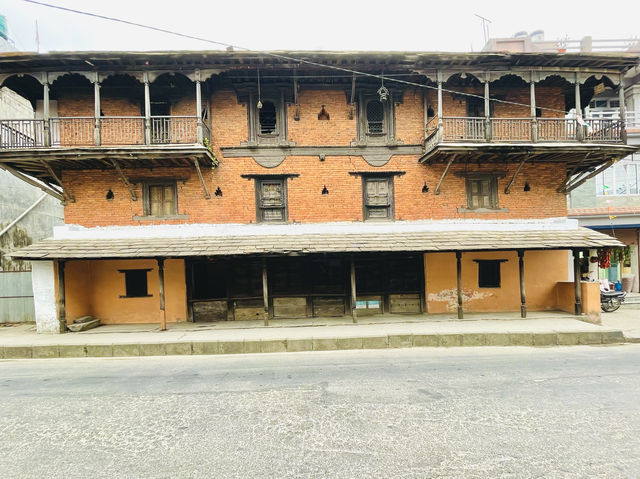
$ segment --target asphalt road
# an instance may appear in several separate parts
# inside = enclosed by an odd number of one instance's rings
[[[270,354],[235,356],[0,361],[0,476],[4,478],[179,478],[328,477],[333,478],[518,477],[638,477],[640,473],[640,344],[608,347],[422,349]]]

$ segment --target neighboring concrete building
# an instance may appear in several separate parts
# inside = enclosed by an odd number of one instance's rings
[[[53,227],[63,223],[63,209],[59,201],[36,188],[18,179],[9,173],[0,169],[0,323],[31,321],[35,320],[31,275],[31,266],[28,261],[13,260],[7,255],[17,249],[51,236],[53,232]],[[30,134],[29,128],[34,117],[36,105],[6,86],[1,86],[0,91],[0,120],[16,120],[20,123],[26,119],[27,128],[19,134]],[[0,14],[0,51],[16,51],[6,36],[6,20]],[[17,132],[3,123],[0,128],[0,147],[8,146]]]
[[[263,319],[400,313],[411,314],[475,311],[516,311],[560,309],[599,315],[598,285],[580,282],[583,250],[623,244],[567,219],[566,193],[580,184],[575,175],[588,175],[635,151],[625,143],[624,125],[617,119],[587,120],[565,117],[576,104],[588,103],[601,81],[615,88],[621,76],[637,64],[637,56],[611,55],[279,52],[201,52],[24,54],[0,57],[0,81],[42,108],[42,116],[26,125],[3,121],[3,127],[30,131],[29,135],[16,135],[0,149],[0,166],[65,202],[65,227],[57,228],[53,238],[22,249],[13,256],[33,261],[38,331],[58,332],[78,316],[91,315],[108,323]]]

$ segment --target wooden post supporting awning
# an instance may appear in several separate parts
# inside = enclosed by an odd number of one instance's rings
[[[166,317],[165,298],[164,263],[164,258],[157,258],[158,269],[159,287],[160,311],[160,327],[161,331],[166,331]]]
[[[355,265],[353,256],[350,261],[350,278],[351,300],[351,309],[352,319],[354,323],[357,323],[357,312],[356,308],[357,296],[356,284]]]
[[[57,318],[59,323],[60,333],[65,333],[67,329],[66,324],[66,308],[65,285],[65,260],[57,260],[57,295],[56,306]]]
[[[262,265],[262,283],[263,295],[264,317],[264,325],[269,327],[269,314],[268,291],[268,285],[267,266],[266,262],[263,258]]]
[[[573,255],[574,269],[574,285],[575,305],[574,309],[575,311],[575,315],[581,315],[582,313],[581,283],[580,270],[580,265],[579,250],[572,250]]]
[[[524,267],[524,250],[517,250],[519,262],[519,280],[520,290],[521,312],[521,317],[525,319],[527,314],[526,309],[525,284]]]
[[[462,252],[456,250],[456,261],[457,283],[457,301],[458,305],[457,310],[458,319],[463,319],[463,304],[462,283],[462,279],[461,260]]]

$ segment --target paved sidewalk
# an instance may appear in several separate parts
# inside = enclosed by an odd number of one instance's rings
[[[465,320],[453,320],[446,316],[419,316],[415,317],[397,316],[362,319],[357,325],[343,320],[315,320],[300,324],[300,320],[272,321],[269,327],[245,327],[253,325],[244,323],[213,323],[209,324],[187,323],[170,324],[167,331],[159,331],[157,325],[106,325],[86,332],[57,335],[36,334],[33,324],[24,324],[0,329],[0,359],[30,358],[150,356],[178,354],[226,354],[351,349],[370,349],[416,347],[491,346],[540,346],[619,343],[625,341],[622,331],[616,326],[600,326],[584,322],[564,313],[546,313],[531,313],[529,319],[480,319],[497,316],[476,314]],[[513,312],[503,317],[514,318]]]
[[[640,305],[636,304],[624,304],[617,311],[610,313],[602,313],[602,323],[603,327],[622,330],[624,335],[628,342],[640,343]]]

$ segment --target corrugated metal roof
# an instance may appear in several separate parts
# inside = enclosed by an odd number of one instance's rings
[[[49,239],[13,252],[12,257],[33,260],[69,259],[129,258],[216,256],[243,255],[270,255],[379,252],[426,252],[534,249],[598,248],[608,246],[625,246],[621,242],[607,235],[585,228],[563,230],[437,231],[390,233],[333,234],[275,235],[218,236],[121,239]]]

